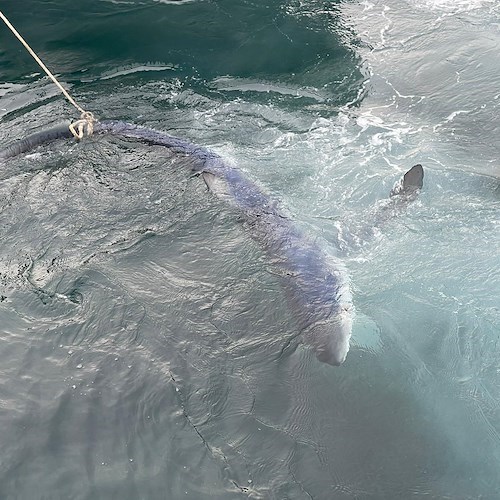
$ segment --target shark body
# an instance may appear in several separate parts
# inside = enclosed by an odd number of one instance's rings
[[[176,154],[189,156],[193,173],[202,176],[210,191],[236,209],[243,215],[251,230],[251,235],[263,246],[277,270],[304,342],[310,346],[320,361],[337,366],[345,361],[349,348],[354,312],[348,274],[341,260],[328,253],[312,239],[291,219],[283,214],[278,205],[238,169],[228,163],[214,152],[163,132],[120,121],[102,121],[95,124],[93,133],[114,135],[164,147]],[[0,151],[0,160],[4,160],[31,150],[37,146],[58,139],[72,136],[67,126],[61,126],[26,137]],[[423,169],[419,164],[408,171],[391,193],[391,197],[400,205],[405,205],[413,199],[422,187]]]

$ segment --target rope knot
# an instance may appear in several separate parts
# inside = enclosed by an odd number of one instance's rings
[[[93,135],[94,125],[97,121],[92,112],[84,111],[81,114],[80,119],[70,124],[69,128],[75,139],[80,140],[86,135],[88,136]]]

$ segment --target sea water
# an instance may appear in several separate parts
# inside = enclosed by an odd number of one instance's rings
[[[42,2],[3,1],[1,8],[80,103],[100,117],[122,119],[172,133],[213,150],[240,168],[328,251],[340,252],[349,271],[356,311],[351,349],[340,369],[320,363],[302,342],[275,270],[236,211],[208,193],[201,179],[190,177],[190,162],[158,148],[106,136],[54,143],[2,164],[0,179],[0,497],[8,499],[129,498],[396,499],[411,498],[494,499],[500,496],[500,173],[498,145],[500,10],[496,0],[248,1],[243,0]],[[77,115],[6,28],[0,27],[0,141],[1,145]],[[369,233],[365,226],[401,175],[416,162],[425,166],[424,189],[408,210]]]

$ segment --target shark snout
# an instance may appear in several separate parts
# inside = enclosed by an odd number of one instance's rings
[[[349,346],[352,329],[352,317],[351,310],[346,309],[326,321],[319,322],[312,325],[305,335],[305,340],[313,349],[316,356],[319,361],[335,366],[340,366],[345,360],[349,350]]]

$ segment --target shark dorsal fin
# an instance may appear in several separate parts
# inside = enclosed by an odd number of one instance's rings
[[[413,166],[410,170],[406,172],[402,179],[395,185],[390,194],[391,198],[393,196],[400,195],[411,194],[418,190],[422,188],[423,184],[423,180],[424,174],[423,168],[421,164],[416,164],[418,165]]]

